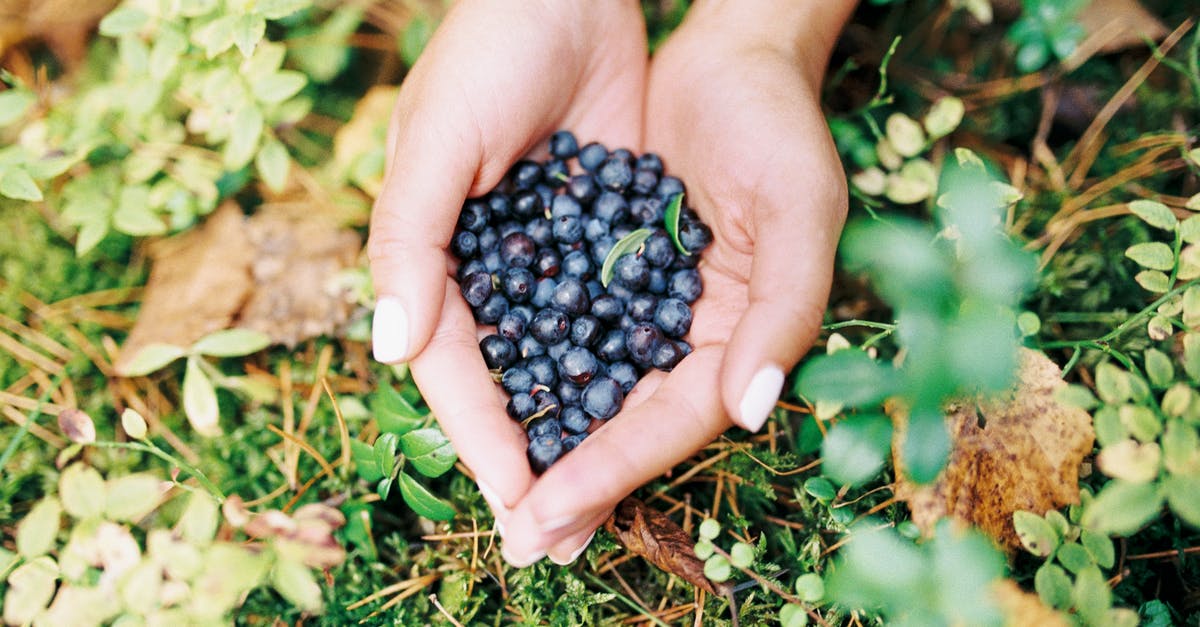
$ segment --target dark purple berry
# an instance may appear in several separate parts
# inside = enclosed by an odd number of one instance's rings
[[[655,190],[658,183],[659,176],[656,172],[646,169],[639,168],[634,171],[631,187],[631,191],[636,194],[647,195],[652,194]]]
[[[577,405],[573,406],[568,405],[560,415],[559,420],[563,430],[571,434],[585,433],[591,424],[591,417],[586,414],[581,407]]]
[[[556,219],[565,216],[572,216],[578,218],[582,215],[583,211],[580,201],[569,195],[556,195],[550,204],[551,212],[551,218]]]
[[[524,233],[513,233],[503,238],[499,251],[501,260],[509,267],[524,268],[532,264],[536,250],[535,242],[530,236]]]
[[[529,422],[526,428],[528,436],[531,440],[546,435],[550,435],[556,438],[561,437],[563,429],[558,419],[547,416],[543,416],[535,419]]]
[[[504,369],[516,362],[519,357],[516,347],[512,342],[497,334],[487,336],[480,341],[480,347],[485,363],[489,369]]]
[[[573,450],[579,446],[584,440],[588,436],[588,432],[582,432],[563,437],[561,441],[564,454]]]
[[[477,322],[486,325],[492,325],[497,323],[500,319],[508,310],[509,304],[502,294],[497,293],[493,293],[481,306],[473,309],[474,314]]]
[[[625,312],[625,302],[610,294],[603,294],[592,300],[591,310],[590,314],[607,324],[612,325],[618,322],[620,318]]]
[[[541,248],[537,252],[532,266],[538,277],[553,277],[557,275],[561,269],[562,257],[557,251],[551,248]]]
[[[493,291],[492,275],[482,272],[468,275],[460,284],[460,291],[468,304],[474,308],[482,306],[492,295]]]
[[[596,178],[601,187],[611,191],[622,192],[632,183],[633,173],[629,162],[613,154],[600,165],[596,173]]]
[[[595,172],[608,156],[608,150],[601,144],[593,142],[587,144],[581,148],[577,156],[580,166],[585,170],[589,172]]]
[[[617,414],[623,402],[624,394],[620,384],[612,378],[605,376],[598,376],[584,388],[582,396],[582,408],[589,415],[597,419],[608,420]]]
[[[623,359],[628,356],[628,351],[626,346],[625,333],[619,329],[612,329],[605,333],[595,348],[596,353],[599,358],[607,362],[611,362]]]
[[[676,253],[675,245],[668,234],[664,230],[658,229],[647,238],[643,246],[642,255],[651,266],[658,268],[666,268],[674,260]]]
[[[587,384],[596,375],[599,365],[594,354],[585,348],[573,346],[558,359],[558,371],[560,377],[577,385]]]
[[[581,203],[586,205],[594,201],[600,193],[600,189],[593,176],[589,174],[580,174],[571,178],[567,185],[567,193],[572,197]]]
[[[665,371],[671,371],[685,356],[683,352],[675,342],[668,340],[659,343],[654,350],[652,357],[652,363],[655,368]]]
[[[649,367],[652,363],[654,350],[662,339],[661,331],[654,324],[640,323],[635,325],[626,331],[626,346],[630,356],[634,363]]]
[[[526,190],[531,189],[543,180],[542,176],[543,170],[541,166],[535,162],[527,160],[523,160],[517,162],[510,171],[509,176],[511,182],[514,187],[519,190]]]
[[[657,195],[665,200],[669,200],[675,195],[685,193],[685,187],[682,181],[676,177],[668,175],[661,177],[655,191]]]
[[[549,148],[551,155],[559,159],[568,159],[576,156],[579,150],[578,144],[575,135],[567,130],[559,130],[550,137]]]
[[[640,170],[647,170],[652,172],[661,177],[664,170],[664,166],[660,156],[655,153],[649,152],[638,156],[635,163],[635,167]]]
[[[578,315],[588,312],[591,305],[589,293],[585,285],[577,279],[565,278],[555,288],[551,301],[551,306],[571,315]]]
[[[629,362],[621,361],[608,364],[607,372],[608,376],[619,383],[624,393],[627,394],[633,389],[639,379],[639,375],[635,366]]]
[[[695,302],[700,295],[702,288],[700,276],[698,271],[694,269],[684,269],[677,271],[670,276],[668,283],[668,295],[673,298],[677,298],[690,305]]]
[[[510,311],[504,314],[497,323],[497,333],[506,339],[515,343],[525,336],[527,323],[524,317],[515,313],[511,308]]]
[[[560,458],[564,451],[561,439],[554,436],[545,435],[531,440],[527,452],[527,458],[534,473],[539,475],[543,473]]]
[[[533,388],[535,381],[532,374],[524,368],[514,366],[503,373],[501,380],[502,387],[511,397],[521,393],[529,393]]]
[[[628,301],[627,310],[628,315],[634,320],[638,322],[648,322],[653,320],[659,299],[654,295],[647,293],[637,293]]]
[[[693,314],[688,304],[678,298],[667,298],[661,300],[654,311],[653,318],[655,323],[666,336],[674,338],[680,338],[687,334],[692,323]]]
[[[556,309],[548,308],[539,311],[534,317],[527,330],[532,337],[545,346],[549,346],[557,343],[568,337],[571,326],[571,322],[565,313]]]
[[[681,222],[678,233],[681,245],[693,256],[703,250],[713,242],[713,235],[709,227],[698,221],[690,221],[686,222]]]
[[[512,214],[519,219],[528,219],[543,212],[544,208],[541,196],[531,190],[522,190],[513,195],[511,204],[512,206]]]
[[[569,169],[564,161],[556,159],[547,162],[543,168],[544,183],[554,189],[564,186],[569,179]]]
[[[600,336],[602,329],[602,325],[598,319],[590,315],[584,314],[576,318],[572,323],[570,334],[570,341],[577,346],[584,347],[589,347],[593,345]]]
[[[479,251],[479,245],[477,235],[469,231],[460,231],[454,235],[451,241],[451,251],[458,259],[463,260],[469,259],[475,256]]]
[[[491,217],[488,205],[484,202],[477,199],[471,199],[465,203],[459,217],[458,223],[458,227],[463,230],[475,233],[481,232],[487,225]]]
[[[529,358],[526,365],[526,369],[533,375],[536,384],[545,386],[551,388],[558,383],[557,366],[556,361],[547,355],[540,355]]]
[[[506,406],[506,412],[513,420],[520,421],[524,421],[534,414],[536,410],[536,404],[530,395],[524,392],[513,394]]]
[[[637,291],[644,289],[649,284],[649,265],[646,260],[635,254],[627,254],[618,258],[614,266],[614,280],[630,290]]]

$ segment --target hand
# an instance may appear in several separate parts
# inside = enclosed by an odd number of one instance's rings
[[[504,412],[504,399],[494,385],[479,350],[474,320],[453,279],[447,276],[447,250],[463,201],[493,189],[513,163],[558,128],[573,128],[580,136],[634,149],[640,145],[647,45],[640,5],[633,1],[551,0],[512,2],[501,0],[463,0],[455,5],[402,85],[388,136],[389,167],[373,213],[368,249],[378,300],[373,329],[375,358],[388,364],[411,360],[412,375],[464,463],[472,470],[500,525],[534,480],[525,456],[526,435]]]
[[[797,50],[795,33],[773,38],[772,19],[750,24],[740,3],[730,16],[711,4],[696,7],[651,63],[646,114],[646,147],[660,151],[669,170],[688,182],[687,201],[714,231],[715,239],[700,266],[705,291],[696,304],[689,339],[696,349],[668,375],[655,372],[638,383],[621,413],[542,475],[506,520],[506,556],[519,565],[531,562],[546,551],[557,563],[576,557],[619,500],[711,442],[733,422],[754,432],[761,428],[780,394],[785,374],[807,350],[817,334],[830,287],[835,249],[846,213],[846,180],[818,103],[820,81],[833,39],[853,4],[835,5],[832,32],[801,39]],[[757,17],[771,18],[766,9]]]

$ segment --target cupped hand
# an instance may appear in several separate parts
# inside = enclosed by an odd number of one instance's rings
[[[505,556],[520,566],[547,554],[558,563],[574,560],[618,501],[703,447],[734,423],[752,431],[760,429],[777,401],[786,373],[807,350],[817,334],[830,288],[835,249],[846,214],[846,180],[818,103],[819,85],[833,38],[853,3],[847,3],[832,31],[796,44],[795,34],[773,41],[768,27],[731,24],[739,19],[697,7],[651,62],[646,105],[645,147],[660,152],[669,170],[688,183],[686,201],[714,231],[715,239],[700,265],[705,292],[694,306],[694,321],[688,339],[696,349],[668,375],[656,372],[639,382],[620,413],[542,475],[506,519]]]
[[[635,1],[549,0],[510,2],[503,0],[462,0],[454,6],[402,84],[389,132],[387,174],[373,212],[368,252],[378,300],[373,327],[373,348],[376,359],[389,363],[409,361],[414,379],[464,463],[472,470],[500,525],[534,480],[525,457],[525,434],[504,412],[504,403],[479,352],[475,322],[453,279],[447,276],[447,249],[464,200],[492,190],[514,162],[558,128],[572,128],[582,137],[636,149],[640,143],[647,56],[646,38],[640,6]]]

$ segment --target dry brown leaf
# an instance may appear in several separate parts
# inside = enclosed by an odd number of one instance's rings
[[[86,53],[90,30],[116,5],[116,0],[0,0],[0,57],[10,48],[27,39],[45,39],[59,58],[71,66],[75,66],[82,62]]]
[[[1078,472],[1082,459],[1092,451],[1094,437],[1090,415],[1080,409],[1060,404],[1054,397],[1055,390],[1065,386],[1059,368],[1040,352],[1022,349],[1017,385],[1006,394],[991,399],[960,403],[948,409],[947,426],[954,444],[946,467],[933,484],[921,486],[900,478],[896,485],[896,497],[908,502],[914,522],[928,535],[938,520],[947,515],[976,526],[1010,550],[1021,546],[1012,524],[1012,513],[1020,509],[1040,514],[1078,501]],[[903,410],[892,411],[896,426],[893,448],[898,470],[904,465],[899,446],[906,433],[907,415]]]
[[[1101,37],[1103,43],[1098,49],[1099,54],[1107,54],[1145,45],[1145,39],[1159,41],[1169,33],[1169,29],[1137,0],[1091,0],[1080,13],[1077,19],[1089,35]]]
[[[727,597],[731,588],[725,583],[714,583],[704,576],[704,562],[695,555],[693,539],[685,533],[681,527],[665,515],[633,497],[628,497],[620,502],[605,526],[629,551],[645,559],[664,571],[673,574],[714,595]]]
[[[334,137],[334,168],[340,177],[347,177],[356,160],[384,142],[392,111],[396,101],[399,87],[389,85],[378,85],[371,88],[367,93],[356,105],[350,120],[339,128]],[[377,197],[382,186],[382,174],[376,179],[355,181],[371,197]]]
[[[266,205],[253,217],[246,219],[236,204],[226,203],[201,226],[178,237],[156,242],[151,249],[153,267],[137,320],[114,367],[123,374],[141,350],[156,342],[185,347],[214,331],[236,326],[263,331],[276,343],[292,345],[311,337],[330,333],[347,320],[352,307],[331,284],[337,273],[354,264],[360,249],[359,237],[352,231],[338,227],[335,220],[305,204]]]
[[[1024,591],[1013,581],[1009,579],[1001,579],[993,588],[993,597],[996,601],[1005,619],[1005,626],[1010,627],[1023,627],[1035,625],[1042,627],[1068,627],[1069,624],[1063,615],[1044,605],[1037,595]]]

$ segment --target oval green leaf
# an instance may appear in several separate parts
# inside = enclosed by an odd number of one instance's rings
[[[456,511],[451,505],[435,496],[407,473],[401,472],[399,478],[401,494],[404,500],[417,514],[436,521],[443,521],[452,519]]]
[[[1160,242],[1146,242],[1130,246],[1125,252],[1125,256],[1131,259],[1143,267],[1153,270],[1170,271],[1174,266],[1176,261],[1172,249],[1167,244]]]
[[[1154,483],[1136,484],[1113,480],[1108,483],[1086,508],[1082,520],[1083,526],[1098,533],[1124,536],[1132,534],[1155,518],[1158,514],[1162,505],[1163,499]]]
[[[1174,214],[1167,206],[1160,202],[1142,199],[1128,203],[1129,210],[1150,225],[1165,230],[1173,230],[1178,225],[1178,221]]]
[[[421,474],[428,477],[438,477],[452,468],[457,459],[456,452],[447,437],[437,428],[425,428],[409,432],[400,437],[400,447],[410,464]]]
[[[290,158],[286,149],[282,143],[273,138],[266,138],[255,158],[255,167],[261,179],[271,190],[278,193],[283,191],[287,182],[290,165]]]
[[[207,436],[220,435],[219,421],[219,408],[215,390],[211,382],[200,366],[200,358],[193,356],[188,359],[183,385],[184,410],[190,424],[200,433]]]
[[[13,166],[0,169],[0,195],[17,200],[30,201],[43,201],[43,195],[31,176],[24,168]]]
[[[322,604],[322,596],[321,589],[309,568],[304,564],[293,559],[284,558],[276,561],[271,576],[272,586],[288,601],[293,605],[307,612],[314,612],[320,609]]]
[[[683,202],[684,194],[680,193],[672,197],[664,212],[664,226],[678,251],[685,256],[690,256],[691,252],[686,249],[681,242],[678,235],[679,223]]]
[[[601,282],[604,287],[608,286],[613,277],[616,261],[624,255],[634,253],[652,233],[651,229],[643,228],[629,233],[615,244],[603,262],[601,272]]]
[[[1060,541],[1059,535],[1048,521],[1042,517],[1032,512],[1018,510],[1013,513],[1013,522],[1016,533],[1023,546],[1032,554],[1039,557],[1047,557],[1057,549]]]
[[[381,480],[384,476],[380,469],[375,457],[374,450],[372,446],[360,440],[354,439],[350,441],[352,458],[358,477],[368,483],[372,483]]]
[[[186,350],[180,347],[163,343],[153,343],[145,346],[126,364],[118,369],[118,374],[127,377],[145,376],[162,368],[186,354]]]
[[[392,433],[383,433],[376,440],[373,446],[373,451],[376,465],[384,477],[389,477],[395,466],[395,459],[399,441],[397,436]]]
[[[60,478],[59,485],[59,494],[63,507],[68,514],[79,519],[86,519],[99,516],[105,511],[106,485],[99,472],[84,463],[76,463],[66,469]]]
[[[1037,571],[1035,577],[1035,589],[1043,603],[1054,609],[1065,609],[1070,606],[1071,598],[1071,580],[1063,568],[1047,561]]]
[[[1200,491],[1200,477],[1179,475],[1172,475],[1167,478],[1164,484],[1167,500],[1173,513],[1186,523],[1194,528],[1200,528],[1200,498],[1196,498]]]
[[[884,467],[891,448],[892,424],[884,415],[854,415],[838,423],[831,429],[822,446],[822,474],[837,482],[850,485],[857,485],[875,476]]]
[[[116,521],[137,522],[156,508],[162,498],[161,481],[156,477],[145,472],[121,477],[108,482],[107,487],[105,514],[107,518]]]
[[[36,504],[25,516],[17,526],[16,539],[17,552],[26,559],[33,559],[46,553],[53,547],[55,539],[60,528],[60,520],[62,512],[62,508],[57,498],[47,497]]]
[[[877,403],[893,393],[895,386],[895,370],[874,360],[861,350],[843,350],[827,355],[820,355],[808,361],[800,371],[795,387],[797,393],[809,399],[840,403],[848,406],[859,407]]]
[[[420,427],[424,422],[425,416],[419,411],[392,386],[386,384],[380,386],[372,396],[369,403],[371,409],[374,413],[380,431],[400,435]]]
[[[200,354],[216,357],[238,357],[248,355],[262,350],[271,343],[271,338],[265,333],[255,330],[243,328],[235,328],[216,331],[198,340],[192,347],[193,351]]]

